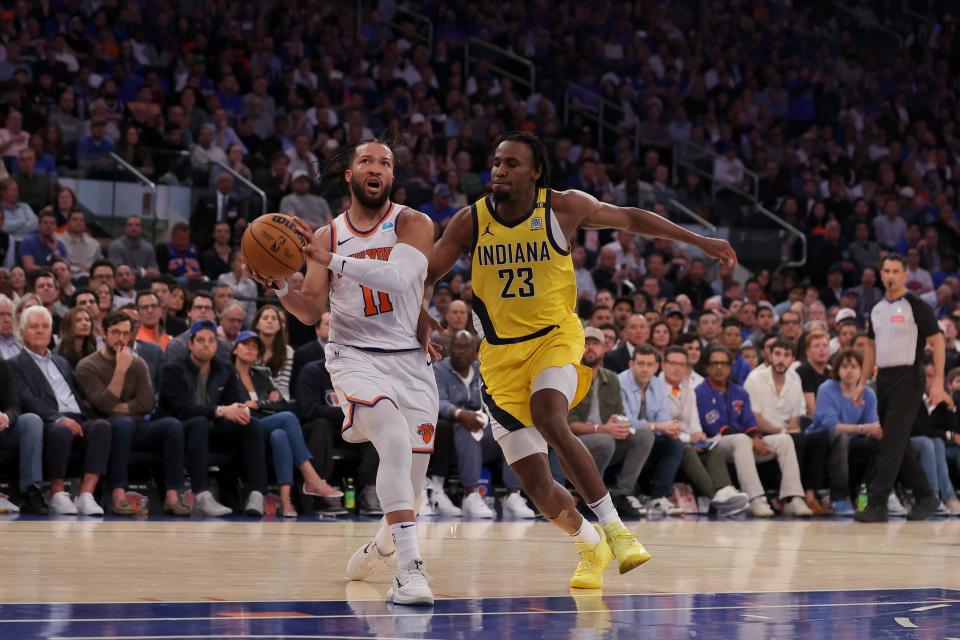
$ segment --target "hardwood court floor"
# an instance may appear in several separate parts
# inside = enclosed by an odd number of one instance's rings
[[[391,576],[385,573],[369,584],[347,583],[343,576],[344,565],[355,548],[375,532],[377,521],[307,521],[289,522],[60,519],[18,519],[0,517],[0,603],[93,603],[97,602],[377,600],[385,594]],[[652,553],[654,560],[622,577],[610,566],[603,595],[875,589],[960,589],[960,520],[937,520],[921,523],[894,521],[886,525],[860,525],[848,520],[721,521],[676,519],[627,523]],[[569,596],[568,581],[575,564],[575,548],[560,532],[545,522],[434,522],[420,521],[421,545],[437,598]]]

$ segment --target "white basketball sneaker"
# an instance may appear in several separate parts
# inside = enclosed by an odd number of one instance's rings
[[[395,604],[404,605],[422,605],[429,606],[434,604],[434,598],[429,586],[430,578],[427,574],[422,560],[415,559],[408,562],[405,566],[399,567],[393,583],[387,593],[387,599]]]
[[[346,570],[346,579],[351,580],[365,580],[380,571],[386,569],[391,565],[396,563],[396,551],[386,555],[381,554],[373,539],[356,550],[348,562]]]
[[[531,519],[536,518],[536,513],[530,508],[520,492],[514,491],[502,500],[502,509],[505,517],[511,517],[517,519]]]
[[[462,505],[463,516],[467,518],[478,519],[492,519],[496,518],[496,513],[486,503],[483,497],[479,492],[475,491],[466,495],[463,500]]]

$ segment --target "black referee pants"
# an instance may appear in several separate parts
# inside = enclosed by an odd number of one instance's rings
[[[925,379],[922,370],[913,366],[880,368],[877,379],[878,413],[884,436],[879,444],[876,462],[876,472],[870,485],[869,496],[871,503],[885,505],[889,494],[899,474],[901,481],[912,490],[916,499],[924,499],[932,494],[925,474],[910,446],[910,434],[924,394]]]

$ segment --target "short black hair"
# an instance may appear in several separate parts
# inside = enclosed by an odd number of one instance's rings
[[[899,262],[904,270],[908,269],[907,268],[907,264],[904,256],[898,253],[891,253],[884,257],[881,263],[881,267],[885,262],[890,261],[894,261]]]
[[[771,347],[771,352],[776,349],[781,349],[789,351],[792,355],[796,355],[797,351],[796,346],[794,342],[783,338],[778,338]]]
[[[732,364],[734,360],[733,354],[730,349],[718,343],[710,343],[705,350],[702,356],[702,362],[709,363],[712,354],[717,353],[721,353],[727,356],[729,362]]]
[[[685,350],[680,346],[675,345],[671,345],[665,350],[664,355],[664,362],[668,356],[672,354],[677,354],[682,355],[687,360],[687,354]]]
[[[355,143],[341,146],[328,155],[322,166],[318,166],[314,172],[314,181],[326,183],[327,187],[321,190],[325,193],[331,190],[340,195],[345,196],[350,194],[349,185],[344,176],[345,171],[350,168],[356,156],[357,150],[361,146],[373,143],[380,144],[388,148],[395,157],[398,143],[392,139],[374,137],[363,139]]]
[[[659,352],[651,345],[646,343],[643,343],[635,347],[631,360],[635,360],[638,355],[651,356],[651,355],[655,357],[657,363],[660,363],[661,359]]]
[[[550,183],[550,168],[546,148],[543,142],[535,135],[527,132],[519,131],[513,131],[502,134],[496,141],[493,146],[494,151],[501,143],[509,141],[519,142],[527,145],[531,150],[535,167],[540,169],[541,173],[536,182],[536,187],[549,187]]]
[[[700,338],[698,334],[694,332],[688,332],[680,335],[676,342],[680,345],[688,344],[694,342],[700,343]]]
[[[134,323],[127,314],[120,310],[115,310],[108,313],[104,318],[102,322],[103,330],[105,333],[114,325],[124,322],[131,322],[131,329]]]
[[[735,327],[741,330],[742,326],[742,323],[734,317],[726,317],[721,323],[721,328]]]
[[[212,304],[214,300],[214,297],[210,290],[202,289],[193,292],[190,307],[191,309],[197,298],[204,298],[208,299]]]
[[[114,275],[116,270],[116,269],[113,263],[108,260],[102,259],[93,262],[90,267],[90,273],[92,277],[97,268],[105,266],[109,268]]]
[[[634,307],[634,303],[632,298],[621,296],[616,299],[613,306],[615,307],[619,304],[624,303],[629,305],[632,311]]]
[[[139,308],[139,302],[142,297],[150,296],[157,297],[155,293],[152,290],[146,289],[137,291],[135,299],[137,305]]]

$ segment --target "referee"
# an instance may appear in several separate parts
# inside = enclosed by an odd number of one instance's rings
[[[890,254],[882,261],[881,276],[887,294],[872,308],[863,369],[856,397],[858,401],[875,363],[879,369],[877,377],[878,411],[883,433],[875,463],[876,471],[870,486],[868,507],[854,516],[858,522],[887,522],[887,501],[899,473],[901,481],[913,491],[915,504],[907,516],[908,520],[926,520],[938,509],[939,499],[931,493],[927,477],[909,445],[912,426],[922,402],[925,385],[923,362],[926,344],[932,348],[935,374],[930,400],[934,406],[947,399],[944,389],[945,343],[931,307],[908,292],[906,285],[908,274],[905,259],[897,254]]]

